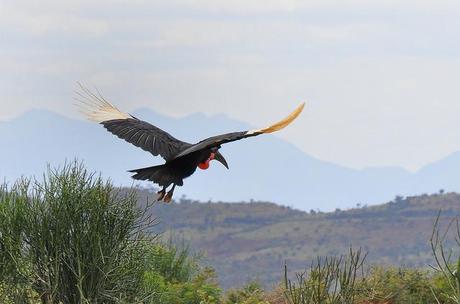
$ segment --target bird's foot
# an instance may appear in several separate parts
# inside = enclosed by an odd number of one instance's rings
[[[162,201],[165,197],[166,191],[164,187],[162,190],[157,192],[156,202],[157,201]]]
[[[173,193],[175,188],[175,184],[173,184],[173,186],[167,193],[164,197],[163,200],[165,203],[170,203],[172,200]]]
[[[166,203],[170,203],[172,200],[173,193],[171,191],[169,192],[164,196],[163,201]]]

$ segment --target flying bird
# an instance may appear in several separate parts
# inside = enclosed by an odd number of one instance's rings
[[[208,169],[211,161],[216,160],[228,169],[227,161],[219,151],[221,145],[246,138],[278,131],[284,128],[297,118],[304,108],[305,103],[301,104],[290,114],[282,120],[264,128],[252,130],[228,133],[210,137],[193,144],[182,141],[157,127],[120,110],[104,98],[99,91],[92,92],[80,84],[81,91],[77,93],[77,99],[84,115],[90,120],[101,124],[110,132],[120,138],[156,156],[160,156],[165,160],[165,164],[131,170],[127,171],[133,173],[132,178],[138,180],[149,180],[163,188],[158,192],[157,201],[171,202],[175,186],[183,186],[183,180],[193,174],[199,168],[204,170]],[[170,191],[166,192],[171,185]]]

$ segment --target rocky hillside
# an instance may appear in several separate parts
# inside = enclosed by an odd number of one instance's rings
[[[159,222],[154,232],[161,232],[164,238],[168,238],[172,235],[175,240],[184,241],[195,250],[204,254],[206,262],[216,269],[222,286],[226,288],[241,285],[251,278],[256,278],[267,286],[280,283],[284,262],[291,268],[300,270],[309,264],[312,258],[319,255],[333,255],[343,253],[351,246],[361,247],[368,252],[368,262],[372,263],[411,266],[428,266],[432,261],[429,244],[433,223],[440,209],[442,209],[442,220],[446,222],[460,212],[460,194],[452,193],[415,196],[413,197],[397,197],[391,202],[373,207],[361,206],[350,210],[327,213],[316,211],[304,212],[266,202],[232,203],[213,202],[203,203],[182,199],[170,205],[158,204],[150,209]],[[139,202],[144,202],[154,194],[147,190],[139,190]]]

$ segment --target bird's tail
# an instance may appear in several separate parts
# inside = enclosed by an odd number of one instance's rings
[[[156,183],[161,186],[168,187],[170,184],[175,182],[175,177],[171,173],[171,169],[164,165],[159,165],[155,166],[143,168],[128,171],[135,174],[131,177],[137,180],[148,180]]]

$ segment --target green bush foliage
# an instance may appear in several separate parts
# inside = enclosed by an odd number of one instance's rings
[[[30,290],[39,295],[42,303],[110,303],[122,301],[136,301],[144,295],[138,293],[143,282],[143,258],[142,254],[144,245],[142,231],[145,221],[142,211],[136,208],[136,196],[132,193],[121,195],[107,182],[87,172],[80,164],[65,165],[61,170],[49,170],[41,182],[19,181],[10,189],[4,185],[0,195],[0,230],[1,262],[0,271],[3,285],[12,298],[23,297],[27,299],[26,295],[20,295],[25,290]]]
[[[84,169],[82,165],[74,163],[57,170],[49,170],[42,181],[20,180],[10,187],[4,185],[0,187],[0,303],[198,303],[219,303],[220,290],[214,280],[214,272],[209,268],[199,269],[197,257],[191,255],[187,248],[179,249],[171,245],[164,245],[145,235],[144,230],[151,222],[144,209],[137,208],[137,199],[134,192],[118,192],[112,185]]]
[[[435,294],[437,303],[451,303],[460,304],[460,255],[459,251],[460,247],[460,223],[458,217],[452,219],[445,229],[441,227],[440,222],[441,212],[439,212],[434,225],[432,234],[430,241],[432,251],[435,261],[433,268],[438,275],[435,286],[437,291]],[[449,236],[455,241],[449,240]]]
[[[295,281],[291,281],[288,276],[287,266],[285,269],[285,278],[286,298],[290,304],[331,304],[354,303],[355,299],[360,292],[356,287],[359,281],[364,279],[363,265],[366,255],[362,253],[361,249],[356,251],[351,248],[348,255],[336,257],[335,256],[322,258],[318,257],[305,272],[297,273]]]
[[[219,303],[221,290],[215,281],[215,272],[210,268],[200,268],[198,261],[198,257],[193,255],[189,252],[188,247],[183,247],[175,246],[171,244],[152,246],[146,256],[146,271],[144,275],[144,290],[152,295],[149,303],[156,304],[215,304]]]
[[[433,286],[434,280],[433,273],[426,270],[403,268],[385,267],[372,267],[369,274],[355,288],[359,291],[359,298],[364,301],[370,301],[379,302],[417,304],[425,304],[436,303]]]
[[[234,289],[227,292],[224,302],[224,304],[271,304],[266,298],[267,297],[263,289],[257,281],[252,281],[247,284],[239,289]]]

